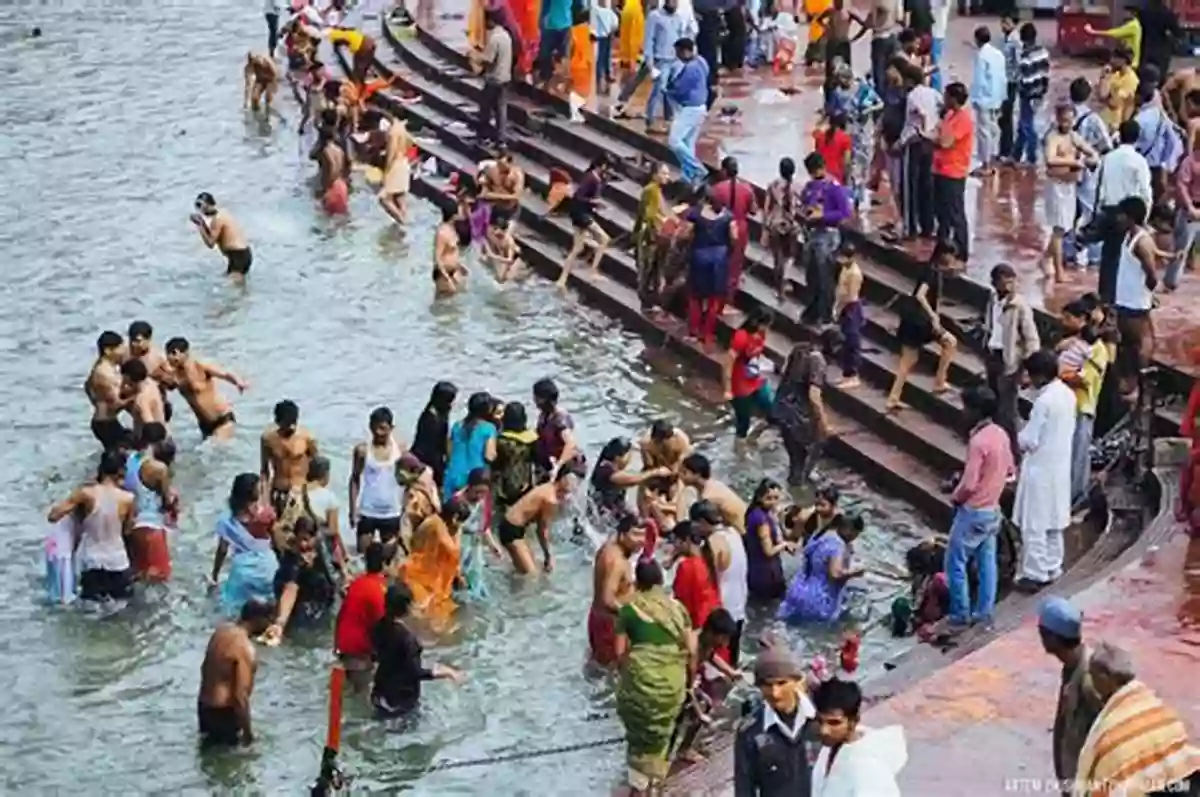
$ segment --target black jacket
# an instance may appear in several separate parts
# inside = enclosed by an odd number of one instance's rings
[[[811,797],[811,766],[809,755],[810,742],[815,741],[816,727],[812,720],[808,721],[795,741],[791,740],[774,724],[764,731],[763,709],[761,705],[744,722],[737,734],[734,757],[735,797]]]

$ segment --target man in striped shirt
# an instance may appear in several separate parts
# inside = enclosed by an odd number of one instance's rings
[[[1038,138],[1035,130],[1034,121],[1048,91],[1050,79],[1050,57],[1048,51],[1037,42],[1037,29],[1032,23],[1024,23],[1019,30],[1022,47],[1018,67],[1018,98],[1019,104],[1018,127],[1013,156],[1015,162],[1020,163],[1024,161],[1032,165],[1037,164]]]

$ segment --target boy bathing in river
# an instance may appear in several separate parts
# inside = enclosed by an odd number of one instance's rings
[[[562,467],[551,481],[530,490],[505,512],[498,529],[499,541],[510,554],[516,571],[522,575],[534,572],[535,566],[531,552],[525,538],[528,527],[536,523],[536,532],[543,554],[543,569],[547,572],[553,571],[553,558],[550,547],[550,527],[559,514],[579,475],[577,471],[569,467]]]

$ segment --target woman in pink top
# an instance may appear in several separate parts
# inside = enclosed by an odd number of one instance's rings
[[[731,248],[728,263],[728,303],[732,305],[738,293],[749,237],[748,217],[757,212],[757,203],[752,186],[745,182],[739,182],[737,178],[739,169],[737,160],[731,156],[723,159],[721,165],[723,179],[713,187],[711,195],[715,204],[721,208],[728,208],[736,224],[736,235]]]

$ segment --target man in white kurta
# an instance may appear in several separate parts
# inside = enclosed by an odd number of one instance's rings
[[[1061,576],[1064,555],[1063,532],[1070,522],[1071,508],[1071,451],[1076,419],[1075,393],[1057,376],[1057,365],[1053,353],[1043,350],[1032,354],[1025,362],[1026,371],[1037,392],[1028,421],[1017,436],[1022,455],[1021,465],[1012,518],[1022,535],[1022,554],[1018,588],[1035,591]]]

